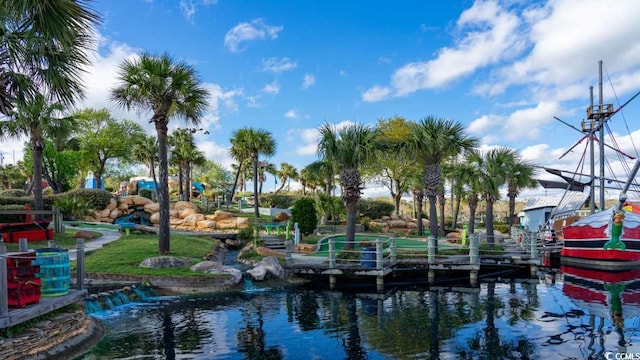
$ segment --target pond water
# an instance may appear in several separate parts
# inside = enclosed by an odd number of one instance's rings
[[[130,304],[107,311],[91,314],[103,322],[108,330],[106,337],[82,359],[418,359],[605,359],[607,355],[640,353],[640,272],[610,274],[566,267],[563,272],[542,274],[535,280],[498,279],[473,288],[456,287],[406,288],[393,290],[383,294],[348,291],[332,291],[308,285],[180,297],[158,297],[142,303]]]

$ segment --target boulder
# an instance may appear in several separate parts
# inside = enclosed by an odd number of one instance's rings
[[[126,211],[129,210],[129,204],[128,206],[127,202],[123,202],[121,201],[117,208],[122,211]]]
[[[205,220],[207,219],[198,221],[197,222],[195,227],[198,229],[205,230],[211,230],[215,229],[216,222],[212,220]],[[202,214],[200,214],[196,214],[194,215],[191,216],[200,215]]]
[[[256,264],[254,268],[246,271],[247,275],[249,275],[253,280],[257,281],[261,281],[271,277],[278,279],[283,279],[285,276],[285,272],[284,270],[276,258],[270,256],[264,258]]]
[[[210,274],[217,274],[228,275],[232,277],[234,284],[239,284],[242,280],[242,272],[238,269],[220,264],[220,263],[212,261],[203,261],[192,266],[190,269],[195,272],[200,272]]]
[[[182,257],[168,256],[160,256],[144,259],[139,265],[140,267],[156,269],[161,268],[179,268],[188,266],[189,262],[187,258]]]
[[[184,220],[179,218],[170,218],[170,225],[173,226],[178,226],[183,224]],[[156,213],[151,215],[152,220],[151,221],[152,223],[157,224],[159,223],[159,213]],[[155,217],[156,218],[158,222],[154,222],[153,218]]]
[[[299,252],[308,253],[315,251],[315,245],[311,244],[302,243],[297,245],[296,244],[297,249]]]
[[[200,213],[196,210],[192,209],[178,209],[176,210],[178,213],[178,217],[183,219],[186,218],[191,215]]]
[[[398,220],[400,219],[398,215],[394,213],[392,213],[389,217],[390,220]]]
[[[232,229],[237,227],[237,220],[234,218],[225,218],[227,219],[215,220],[215,224],[217,229]]]
[[[90,231],[80,230],[81,231],[76,231],[73,236],[75,238],[81,238],[83,239],[90,240],[94,239],[98,237],[98,235]]]
[[[389,220],[388,222],[388,226],[391,227],[402,227],[400,228],[406,227],[406,222],[402,220],[397,219],[395,220]]]
[[[159,203],[155,202],[154,202],[144,205],[144,211],[151,214],[155,213],[159,211]]]
[[[283,259],[285,258],[285,254],[272,249],[267,247],[266,247],[261,246],[256,249],[256,253],[261,256],[266,257],[274,257],[279,259]]]
[[[416,229],[418,225],[417,224],[417,223],[412,221],[408,221],[407,223],[406,221],[406,228],[409,229]]]
[[[110,213],[108,217],[111,220],[115,219],[121,215],[122,214],[120,210],[116,209],[113,209]]]
[[[179,212],[186,209],[190,209],[197,213],[199,212],[199,209],[196,204],[193,203],[189,201],[179,201],[175,203],[174,208],[176,210]]]
[[[116,209],[118,205],[116,200],[112,198],[111,198],[109,202],[109,203],[106,208],[112,210]]]
[[[102,218],[109,217],[111,210],[107,208],[104,209],[96,213],[99,218]]]
[[[285,212],[281,212],[275,216],[274,219],[279,222],[283,222],[288,220],[289,219],[289,215]]]
[[[242,244],[242,242],[240,240],[236,239],[226,239],[225,238],[224,243],[227,247],[233,248],[237,248],[241,246]]]
[[[232,213],[221,210],[216,210],[214,214],[212,216],[211,220],[220,221],[218,220],[228,219],[233,217],[233,215]]]
[[[197,226],[197,222],[200,221],[205,220],[204,215],[195,213],[183,218],[183,221],[184,219],[183,225],[192,227],[196,227]]]
[[[145,197],[137,196],[133,196],[131,197],[133,200],[133,205],[136,206],[143,206],[145,205],[153,202],[152,200]]]
[[[149,219],[152,224],[159,224],[159,216],[160,218],[159,212],[157,213],[151,214]]]
[[[241,229],[242,228],[247,228],[245,227],[249,226],[249,218],[241,217],[237,217],[236,220],[236,224],[237,228]]]

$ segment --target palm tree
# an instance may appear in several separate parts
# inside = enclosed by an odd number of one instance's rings
[[[267,178],[266,177],[265,172],[273,175],[275,180],[277,175],[278,171],[275,164],[271,163],[267,163],[266,166],[259,166],[259,188],[258,192],[261,196],[264,183],[265,182]]]
[[[193,186],[192,185],[193,181],[192,176],[192,170],[193,166],[200,166],[206,164],[206,158],[203,152],[199,150],[194,146],[184,153],[186,162],[185,170],[186,178],[187,189],[186,194],[186,201],[190,201],[192,193]]]
[[[280,179],[281,183],[280,187],[274,192],[277,193],[281,191],[289,180],[292,179],[297,180],[299,176],[297,169],[292,165],[288,163],[284,162],[280,164],[280,169],[277,173]]]
[[[271,133],[265,130],[259,129],[248,128],[247,135],[245,144],[246,148],[249,152],[252,161],[253,169],[254,201],[254,212],[256,217],[260,217],[259,210],[258,176],[258,164],[260,155],[271,156],[275,154],[276,148],[276,143]]]
[[[45,137],[70,125],[71,118],[63,118],[58,115],[64,110],[64,106],[60,103],[49,104],[44,95],[39,94],[30,101],[26,102],[18,102],[16,109],[9,111],[9,119],[0,121],[0,138],[21,138],[23,135],[29,139],[29,145],[32,152],[34,170],[31,185],[34,197],[34,210],[43,210],[44,208],[42,189],[42,165],[43,153],[45,146]]]
[[[537,181],[533,178],[534,172],[534,167],[530,164],[518,156],[516,156],[513,163],[509,163],[506,170],[507,178],[507,195],[509,199],[509,226],[513,226],[515,218],[515,199],[519,194],[520,190],[526,188],[535,188],[537,185]]]
[[[203,154],[197,150],[193,133],[195,133],[189,129],[176,129],[168,138],[168,143],[173,147],[171,153],[169,160],[173,163],[178,166],[179,188],[179,199],[189,201],[190,197],[190,163],[192,159],[201,162],[205,159]]]
[[[245,161],[251,157],[245,144],[249,129],[247,128],[242,128],[234,131],[230,140],[231,144],[229,151],[229,155],[234,158],[237,162],[235,179],[232,187],[230,196],[229,201],[232,201],[235,193],[239,178],[243,170],[243,166],[245,165]]]
[[[450,119],[445,119],[428,116],[413,127],[411,137],[411,143],[418,159],[423,164],[423,183],[425,190],[425,194],[429,201],[429,218],[430,228],[432,236],[436,236],[438,230],[436,200],[437,193],[441,178],[441,164],[444,160],[456,156],[462,152],[470,150],[475,147],[478,141],[476,138],[465,136],[463,125]]]
[[[133,158],[137,161],[144,163],[149,169],[149,177],[152,177],[155,184],[156,180],[155,165],[158,161],[158,145],[156,137],[152,136],[145,136],[134,146],[132,154]]]
[[[339,130],[329,124],[325,123],[319,128],[320,138],[318,145],[318,152],[323,159],[340,170],[341,196],[346,205],[347,223],[345,244],[344,249],[353,249],[355,234],[355,226],[357,214],[357,203],[361,196],[362,184],[359,168],[372,159],[375,136],[375,131],[366,126],[359,124],[349,125]]]
[[[94,49],[93,29],[100,21],[100,17],[88,7],[88,1],[58,0],[23,0],[19,1],[0,1],[0,112],[8,115],[15,102],[27,104],[45,94],[48,103],[58,103],[65,107],[72,105],[82,94],[81,74],[85,65],[91,64],[88,52]]]
[[[491,247],[495,243],[493,227],[493,204],[500,198],[499,187],[507,183],[508,171],[508,164],[514,163],[516,158],[515,150],[503,147],[498,147],[482,153],[477,152],[470,155],[470,160],[474,163],[478,176],[478,187],[483,198],[486,202],[486,230],[487,242]]]
[[[111,98],[120,106],[128,110],[133,108],[143,111],[153,111],[151,120],[157,131],[160,179],[159,204],[159,252],[163,255],[169,254],[170,246],[168,171],[167,143],[168,125],[170,119],[175,117],[184,119],[191,124],[197,125],[203,116],[207,107],[207,99],[209,93],[197,77],[193,67],[183,62],[175,62],[167,53],[157,57],[146,53],[133,60],[125,60],[120,66],[120,71],[118,77],[119,85],[112,91]]]

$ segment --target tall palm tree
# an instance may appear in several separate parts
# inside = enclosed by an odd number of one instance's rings
[[[168,173],[167,139],[168,133],[168,124],[171,118],[183,118],[189,123],[196,125],[200,122],[208,105],[207,100],[209,93],[197,77],[193,67],[183,62],[177,62],[167,54],[156,56],[145,53],[138,58],[131,60],[124,60],[120,67],[118,78],[119,85],[112,90],[111,98],[120,106],[128,110],[133,109],[154,112],[150,121],[154,124],[157,133],[160,177],[159,206],[159,252],[163,255],[169,254],[170,246]]]
[[[58,103],[66,107],[72,105],[82,94],[81,75],[85,66],[91,63],[88,52],[93,50],[94,40],[93,29],[100,21],[100,16],[88,7],[89,1],[85,0],[23,0],[19,1],[0,1],[0,113],[8,114],[15,102],[26,104],[45,93],[48,103]]]
[[[267,179],[265,173],[268,173],[272,175],[277,179],[276,177],[278,173],[278,171],[275,164],[269,162],[264,166],[259,166],[259,188],[258,192],[261,196],[264,183]]]
[[[436,200],[438,186],[441,180],[441,164],[444,160],[456,156],[462,152],[470,150],[475,147],[478,142],[477,138],[465,136],[463,125],[450,119],[445,119],[428,116],[415,125],[412,130],[411,139],[411,143],[419,161],[423,164],[423,178],[425,193],[429,201],[429,220],[431,233],[434,237],[438,232]]]
[[[353,244],[355,237],[355,226],[357,214],[357,203],[360,198],[363,183],[360,174],[359,168],[372,159],[374,149],[375,131],[368,127],[360,124],[351,124],[339,130],[334,126],[326,123],[319,128],[320,138],[318,145],[318,152],[325,161],[335,165],[340,171],[341,195],[346,207],[347,221],[345,249],[353,249]]]
[[[482,153],[477,152],[470,155],[470,159],[475,165],[478,176],[478,186],[483,198],[486,202],[486,230],[487,242],[491,247],[495,242],[493,224],[493,205],[500,198],[499,188],[507,182],[508,174],[508,164],[514,163],[516,158],[516,154],[514,150],[504,147],[498,147]]]
[[[186,159],[185,170],[187,188],[186,195],[186,201],[190,201],[192,194],[193,185],[192,172],[192,168],[195,166],[200,166],[206,164],[206,158],[203,152],[199,150],[195,147],[191,148],[184,154]]]
[[[168,144],[172,146],[170,157],[170,161],[178,166],[179,188],[179,199],[188,201],[190,197],[189,193],[190,183],[188,171],[190,157],[195,156],[196,146],[194,136],[190,129],[177,129],[170,134],[167,140]]]
[[[154,183],[156,180],[155,165],[158,161],[158,145],[157,140],[155,136],[144,136],[134,147],[132,153],[133,158],[137,161],[144,163],[149,169],[149,177],[153,177]]]
[[[258,176],[258,164],[260,155],[264,155],[268,157],[274,155],[276,150],[276,143],[271,133],[265,130],[259,129],[248,128],[244,145],[249,152],[253,167],[254,205],[254,213],[256,217],[260,217],[259,210]]]
[[[507,177],[507,195],[509,199],[509,226],[513,226],[515,218],[515,199],[519,194],[521,189],[528,188],[534,188],[537,186],[537,182],[533,177],[535,172],[534,167],[519,156],[516,156],[513,162],[508,164],[506,169]]]
[[[231,144],[229,151],[229,155],[234,158],[237,162],[235,179],[232,187],[230,196],[229,201],[232,201],[235,193],[240,176],[242,173],[246,160],[250,158],[250,154],[247,147],[245,145],[249,130],[249,128],[242,128],[234,131],[230,140]]]
[[[20,138],[23,136],[29,138],[29,145],[32,152],[34,170],[31,185],[34,197],[34,210],[43,210],[44,208],[42,189],[42,165],[43,153],[45,146],[45,137],[67,126],[64,119],[61,114],[65,107],[60,103],[49,103],[43,94],[39,94],[31,100],[27,102],[18,102],[17,107],[9,112],[9,116],[7,120],[0,120],[0,138]],[[70,118],[66,118],[67,125]]]
[[[275,192],[276,193],[280,192],[291,178],[295,180],[299,178],[298,170],[292,165],[283,161],[280,165],[280,170],[278,171],[278,175],[280,179],[281,183],[279,187]]]

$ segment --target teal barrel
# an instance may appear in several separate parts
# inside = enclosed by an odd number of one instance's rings
[[[36,259],[33,265],[40,265],[40,271],[38,275],[42,282],[41,297],[54,297],[68,294],[70,286],[70,270],[68,250],[59,248],[44,248],[42,249],[36,249]]]

